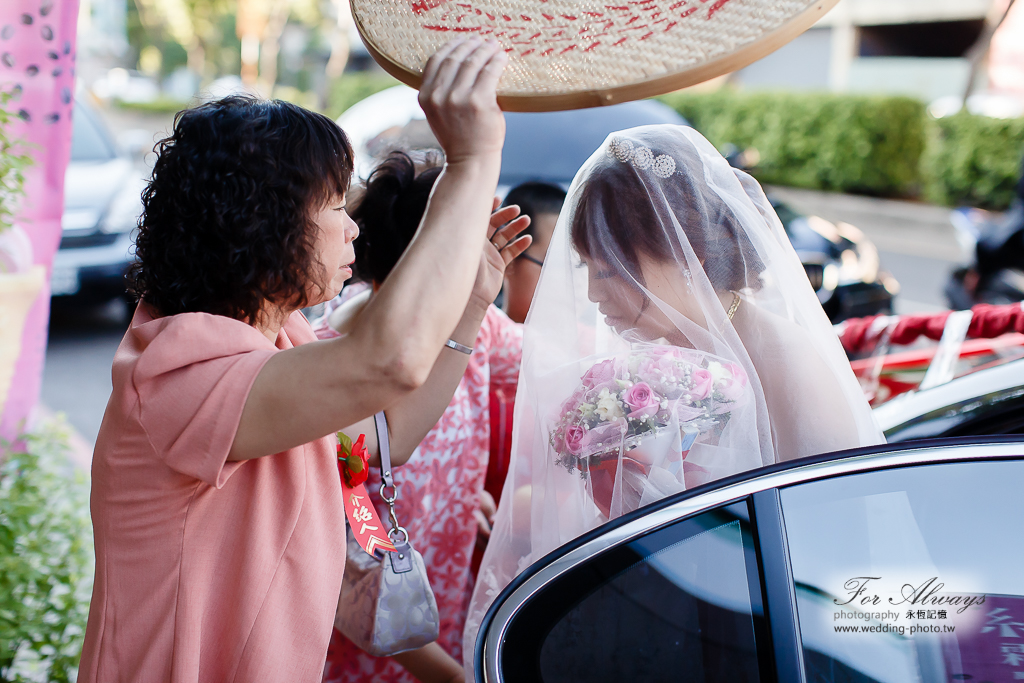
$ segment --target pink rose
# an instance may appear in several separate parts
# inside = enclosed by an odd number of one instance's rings
[[[682,371],[677,362],[677,355],[670,353],[659,353],[643,358],[639,363],[637,367],[637,375],[647,380],[664,377],[668,380],[673,377],[680,380]],[[671,349],[674,347],[664,347]]]
[[[703,400],[709,396],[712,390],[713,384],[713,378],[710,372],[702,368],[692,370],[691,379],[693,383],[693,387],[685,392],[695,401],[699,401]]]
[[[623,394],[622,399],[632,410],[627,416],[632,418],[647,417],[655,415],[659,407],[660,399],[646,382],[639,382],[626,390]]]
[[[742,368],[733,363],[724,363],[723,367],[729,374],[719,379],[717,388],[723,399],[727,401],[737,401],[745,394],[748,382],[746,375]]]
[[[623,379],[620,364],[616,359],[610,359],[595,364],[586,372],[581,381],[584,387],[592,389],[611,383],[616,379]]]
[[[578,410],[586,394],[586,389],[583,387],[578,387],[569,398],[564,401],[559,410],[559,417],[574,413]]]
[[[574,425],[567,428],[565,432],[565,447],[568,452],[574,455],[578,455],[589,442],[589,436],[585,425]]]

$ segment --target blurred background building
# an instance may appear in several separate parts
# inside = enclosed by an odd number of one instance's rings
[[[744,87],[828,90],[839,92],[909,95],[931,103],[944,97],[962,99],[975,65],[972,93],[992,92],[1015,99],[1024,98],[1024,7],[1013,8],[1006,17],[1007,0],[842,0],[817,25],[781,49],[735,74],[733,80]],[[988,41],[990,29],[995,29],[988,51],[978,44]]]

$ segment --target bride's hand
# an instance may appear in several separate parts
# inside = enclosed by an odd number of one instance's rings
[[[501,287],[507,265],[527,249],[533,239],[528,235],[516,237],[531,223],[529,216],[519,216],[520,208],[514,205],[498,209],[500,201],[495,197],[490,222],[489,239],[485,241],[473,293],[473,301],[484,308],[495,300]]]

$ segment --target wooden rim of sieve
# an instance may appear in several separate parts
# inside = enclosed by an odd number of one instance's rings
[[[502,94],[499,87],[498,103],[504,111],[535,112],[577,109],[609,105],[650,97],[685,88],[740,69],[782,47],[812,26],[836,4],[839,0],[818,0],[774,29],[733,51],[681,71],[604,89],[597,89],[529,94]],[[355,24],[370,55],[388,73],[406,85],[419,89],[423,72],[408,68],[386,54],[377,46],[365,27],[356,5],[356,0],[351,0]]]

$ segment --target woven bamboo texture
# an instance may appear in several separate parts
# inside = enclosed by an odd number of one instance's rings
[[[737,69],[780,47],[817,21],[835,4],[834,0],[558,0],[351,0],[355,22],[370,52],[387,71],[412,87],[419,86],[423,65],[435,50],[457,36],[475,35],[498,38],[511,58],[499,85],[499,100],[507,110],[534,111],[587,107],[645,97],[691,85]]]

